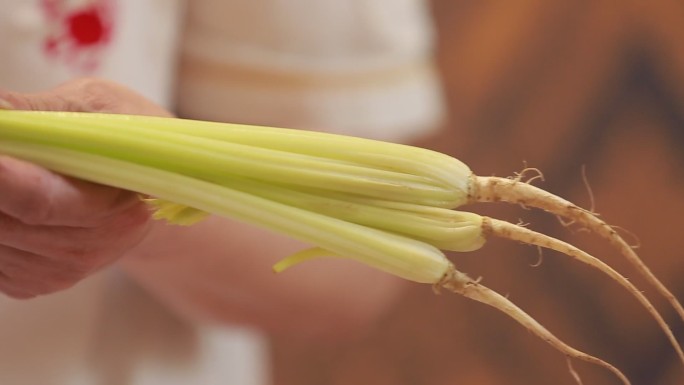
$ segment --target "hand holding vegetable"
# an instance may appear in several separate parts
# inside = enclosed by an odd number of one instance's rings
[[[6,157],[0,157],[0,259],[0,291],[14,298],[28,298],[68,288],[99,269],[115,261],[143,238],[149,226],[149,211],[134,193],[64,177],[29,163]]]
[[[116,261],[144,237],[149,227],[149,211],[135,193],[62,176],[30,163],[3,156],[0,160],[0,259],[0,291],[14,298],[28,298],[68,288],[99,269]],[[53,111],[103,111],[168,116],[166,111],[141,97],[113,83],[85,80],[79,80],[46,92],[34,95],[0,92],[1,105],[5,108],[28,110],[33,109]]]
[[[245,323],[271,331],[296,333],[303,337],[343,338],[362,329],[387,308],[398,291],[400,280],[357,264],[340,261],[331,269],[302,268],[292,274],[275,277],[268,267],[285,254],[291,254],[304,247],[300,242],[223,218],[213,216],[192,227],[169,226],[163,221],[149,221],[150,207],[142,202],[134,189],[123,190],[58,174],[36,165],[42,163],[9,153],[18,147],[0,138],[8,151],[0,152],[0,244],[12,241],[17,250],[6,252],[4,246],[0,248],[1,293],[21,298],[54,292],[72,285],[106,265],[114,263],[159,300],[182,316],[200,322],[208,320]],[[48,91],[35,94],[20,94],[0,90],[0,112],[25,114],[21,110],[102,112],[123,114],[169,116],[169,112],[123,86],[98,79],[80,79]],[[145,129],[132,124],[132,138],[138,140]],[[134,176],[127,168],[116,166],[108,170]],[[96,165],[70,156],[71,161],[86,167]],[[19,229],[10,228],[9,218],[21,226],[21,239]],[[193,145],[183,142],[181,146],[192,152]],[[104,146],[111,149],[114,144],[105,139]],[[352,276],[356,284],[349,288],[348,281]],[[185,186],[181,183],[169,188],[180,189]],[[59,138],[48,133],[44,138]],[[50,151],[38,151],[45,156]]]

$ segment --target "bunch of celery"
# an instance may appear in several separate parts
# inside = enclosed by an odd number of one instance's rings
[[[311,248],[286,258],[274,267],[277,272],[307,259],[324,255],[350,258],[408,280],[443,287],[501,310],[568,356],[598,364],[611,370],[627,385],[628,381],[615,367],[566,345],[507,299],[458,271],[441,250],[472,251],[482,246],[488,236],[497,236],[560,251],[603,272],[627,289],[650,312],[684,361],[684,353],[668,326],[646,297],[629,281],[603,262],[567,243],[510,223],[452,209],[471,202],[506,201],[542,209],[577,222],[612,242],[684,317],[684,310],[676,299],[646,267],[622,238],[608,225],[592,213],[556,196],[516,179],[475,176],[465,164],[449,156],[421,148],[324,133],[166,118],[105,114],[0,110],[0,153],[33,162],[59,173],[140,193],[148,197],[156,217],[180,224],[189,225],[209,214],[226,216],[267,228],[307,242]]]
[[[450,264],[437,247],[462,251],[472,250],[482,246],[481,219],[478,215],[448,210],[467,200],[468,167],[451,157],[419,148],[321,133],[164,118],[105,114],[50,112],[0,111],[0,152],[36,163],[60,173],[137,192],[156,198],[157,215],[173,222],[189,224],[204,212],[227,216],[281,232],[314,245],[324,254],[354,258],[377,268],[416,282],[436,283],[447,273]]]

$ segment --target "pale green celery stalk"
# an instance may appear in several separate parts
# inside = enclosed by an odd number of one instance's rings
[[[111,158],[50,146],[5,140],[0,140],[0,153],[33,162],[60,173],[78,178],[142,193],[205,211],[258,225],[316,245],[334,255],[352,258],[383,271],[418,283],[438,283],[452,266],[441,251],[431,245],[406,237],[359,225],[280,203],[204,181],[171,172]]]
[[[446,168],[448,173],[439,172],[435,174],[445,175],[444,183],[451,186],[455,176],[468,176],[471,172],[465,164],[447,155],[426,149],[393,143],[335,134],[312,131],[203,121],[195,121],[183,119],[171,119],[160,117],[118,115],[114,114],[97,114],[69,113],[75,115],[95,115],[100,119],[108,120],[118,125],[123,121],[140,123],[149,128],[156,128],[162,130],[225,141],[318,156],[332,157],[367,166],[373,165],[385,167],[389,170],[401,170],[406,173],[418,175],[430,175],[429,170]],[[407,152],[411,154],[413,159],[406,159]]]
[[[425,177],[452,191],[456,196],[450,207],[458,206],[467,202],[468,187],[472,173],[468,167],[458,160],[447,155],[426,149],[379,141],[320,132],[279,128],[153,117],[107,114],[36,112],[25,112],[29,114],[41,114],[38,118],[54,117],[57,113],[60,119],[73,119],[81,125],[83,121],[90,120],[97,124],[107,122],[114,127],[124,125],[141,127],[212,139],[232,143],[314,156],[321,158],[336,159],[365,167],[375,167],[386,170]]]
[[[477,214],[440,208],[433,208],[440,211],[439,215],[434,215],[430,217],[415,212],[352,201],[348,195],[335,197],[322,190],[316,193],[299,191],[249,180],[235,180],[231,187],[244,192],[289,205],[377,229],[400,234],[425,242],[444,250],[464,252],[472,251],[481,247],[485,241],[482,231],[482,217]]]
[[[422,148],[355,137],[302,130],[292,130],[269,127],[233,124],[227,127],[221,123],[205,122],[189,125],[181,120],[168,123],[162,119],[142,117],[149,120],[149,126],[181,133],[190,134],[224,141],[304,154],[326,157],[359,163],[367,167],[374,166],[414,175],[420,175],[440,181],[444,185],[460,193],[459,198],[450,208],[463,204],[467,201],[468,183],[472,172],[464,163],[448,155]]]
[[[0,123],[4,123],[12,129],[0,127],[0,138],[41,143],[95,153],[182,173],[213,182],[224,183],[236,175],[273,182],[362,194],[378,198],[439,206],[451,206],[462,199],[462,192],[442,186],[430,178],[405,173],[360,166],[339,160],[207,139],[146,127],[149,117],[139,121],[136,117],[123,117],[104,119],[110,115],[63,113],[0,111]],[[177,119],[157,118],[171,124]],[[194,121],[183,121],[188,125],[200,124]],[[317,138],[313,137],[307,141],[315,142]]]

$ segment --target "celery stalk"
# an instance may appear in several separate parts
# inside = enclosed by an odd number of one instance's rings
[[[373,197],[438,206],[451,206],[462,199],[462,193],[427,177],[401,172],[372,168],[328,158],[215,140],[149,128],[145,125],[152,117],[133,117],[113,119],[105,115],[65,113],[40,113],[37,120],[34,112],[3,111],[0,115],[0,122],[13,126],[14,130],[5,130],[1,133],[3,138],[75,149],[182,173],[217,183],[226,183],[236,176],[247,177],[275,183],[288,184],[362,194]],[[176,119],[157,118],[172,124]],[[118,125],[114,126],[111,120],[118,121]],[[85,117],[89,125],[82,124]]]
[[[424,283],[437,283],[448,270],[449,263],[441,251],[430,245],[410,238],[363,226],[283,204],[222,186],[174,173],[116,159],[49,146],[0,140],[0,152],[42,165],[52,170],[86,180],[138,192],[264,227],[316,245],[336,255],[348,257],[408,280]]]

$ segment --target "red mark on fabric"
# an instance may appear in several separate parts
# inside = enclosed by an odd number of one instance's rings
[[[61,61],[76,71],[85,73],[92,72],[98,68],[105,50],[109,45],[115,21],[114,0],[92,0],[88,2],[77,2],[66,0],[41,0],[44,15],[48,25],[48,33],[43,42],[43,49],[47,56]]]
[[[68,18],[68,22],[70,34],[76,43],[82,46],[97,44],[105,40],[104,38],[108,35],[106,27],[96,9],[89,9],[72,15]]]

